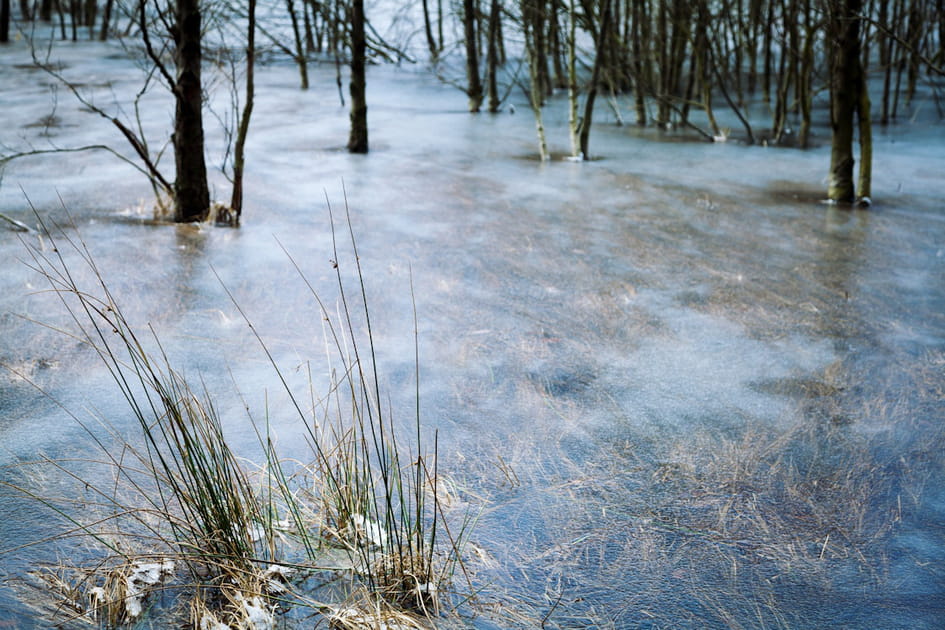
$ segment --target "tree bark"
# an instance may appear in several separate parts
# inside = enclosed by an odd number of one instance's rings
[[[176,177],[174,186],[175,200],[174,221],[179,222],[205,221],[209,211],[209,195],[204,150],[204,136],[202,123],[201,46],[201,14],[198,0],[178,0],[175,11],[175,58],[177,69],[177,77],[174,90],[176,104],[175,129],[172,137],[175,155]]]
[[[245,163],[245,143],[249,128],[250,120],[254,104],[255,33],[256,0],[248,0],[246,63],[246,90],[244,107],[239,121],[234,150],[233,175],[233,185],[230,208],[233,214],[232,221],[234,227],[239,225],[242,213],[243,193],[243,175]]]
[[[589,138],[594,106],[599,86],[604,56],[603,46],[607,40],[611,19],[611,0],[603,0],[601,8],[597,47],[592,75],[585,103],[584,114],[580,123],[579,144],[580,152],[584,160],[589,160]]]
[[[499,26],[501,18],[501,7],[500,0],[491,0],[488,27],[487,50],[487,76],[488,112],[495,113],[499,111],[500,101],[497,80],[497,69],[499,61],[498,46]]]
[[[10,0],[0,0],[0,43],[9,42],[10,11],[11,13]]]
[[[428,3],[428,0],[422,0],[422,4],[424,23],[424,28],[431,59],[434,63],[438,57],[438,47],[435,39],[434,38]]]
[[[106,0],[106,3],[104,7],[102,22],[98,39],[101,41],[106,41],[108,37],[112,13],[114,0]]]
[[[304,50],[303,41],[298,22],[298,19],[293,0],[286,0],[286,5],[290,18],[292,27],[295,46],[295,60],[299,68],[300,76],[300,86],[303,91],[309,89],[309,82],[307,68],[307,63]]]
[[[351,75],[349,89],[351,100],[351,110],[350,117],[351,125],[349,139],[347,147],[350,153],[367,153],[369,149],[368,139],[365,63],[366,51],[364,0],[353,0],[351,7]]]
[[[861,74],[860,87],[857,102],[857,109],[859,125],[860,165],[858,180],[858,193],[857,202],[859,206],[864,207],[871,205],[871,176],[872,154],[871,109],[871,103],[865,78]]]
[[[549,158],[541,108],[543,99],[542,82],[538,65],[536,49],[537,45],[536,41],[538,36],[535,27],[534,17],[530,14],[537,9],[534,4],[537,0],[522,0],[521,4],[523,31],[525,42],[525,51],[528,63],[530,82],[529,99],[536,123],[536,130],[538,138],[540,160],[545,163]]]
[[[469,111],[473,113],[479,112],[483,101],[483,91],[479,73],[478,50],[478,44],[476,28],[475,0],[463,0],[464,14],[463,18],[466,55],[467,80],[468,84],[467,91]]]
[[[862,70],[860,65],[859,18],[862,0],[834,0],[831,6],[831,30],[834,40],[831,86],[831,111],[832,145],[828,192],[829,199],[838,202],[854,202],[856,197],[853,178],[854,158],[853,150],[854,120],[862,90]]]

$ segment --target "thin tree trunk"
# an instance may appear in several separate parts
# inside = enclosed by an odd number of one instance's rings
[[[351,99],[351,111],[350,116],[351,126],[349,139],[347,147],[350,153],[367,153],[369,149],[368,136],[365,64],[366,56],[366,50],[364,0],[352,0],[351,9],[351,75],[349,87]]]
[[[816,35],[815,28],[811,22],[812,20],[810,0],[803,0],[803,5],[805,28],[805,32],[803,45],[799,80],[798,84],[799,88],[798,98],[801,111],[801,122],[798,134],[798,147],[804,149],[808,147],[809,143],[810,130],[812,122],[812,101],[813,97],[811,86],[814,58],[813,46]]]
[[[500,104],[497,81],[498,51],[498,42],[499,22],[501,18],[501,7],[500,0],[491,0],[488,27],[487,50],[487,76],[488,110],[492,114],[498,112]]]
[[[668,14],[667,0],[659,0],[657,11],[657,25],[656,45],[658,46],[657,61],[659,67],[658,124],[664,128],[670,123],[670,96],[669,91],[670,59],[668,29]]]
[[[79,0],[70,0],[70,14],[71,40],[75,43],[78,39],[78,27],[82,19],[82,8]]]
[[[316,48],[313,25],[314,17],[314,11],[310,11],[311,4],[309,0],[302,0],[302,10],[305,48],[306,53],[314,53]]]
[[[98,37],[100,41],[106,41],[108,37],[114,1],[115,0],[106,0],[103,13],[101,28]]]
[[[86,0],[85,3],[83,15],[83,24],[89,28],[89,39],[94,39],[94,27],[98,12],[97,0]]]
[[[443,25],[444,21],[443,0],[437,0],[437,31],[438,41],[442,47],[444,40],[444,36]]]
[[[0,0],[0,43],[5,43],[9,41],[10,13],[11,13],[10,0]]]
[[[468,107],[470,112],[479,112],[483,101],[483,91],[479,71],[476,26],[475,0],[463,0],[464,12],[463,16],[466,57]]]
[[[857,186],[858,190],[857,202],[859,206],[864,207],[871,205],[871,178],[872,156],[871,106],[868,88],[865,78],[861,72],[860,81],[860,87],[857,102],[857,110],[859,125],[860,166]]]
[[[831,110],[832,144],[828,192],[829,199],[838,202],[854,202],[856,197],[853,178],[854,158],[853,152],[854,120],[863,91],[860,63],[859,30],[859,16],[862,0],[834,0],[831,7],[830,27],[835,41],[833,55],[831,85]]]
[[[246,56],[245,101],[236,137],[234,151],[233,185],[230,208],[233,214],[233,223],[234,227],[239,225],[241,219],[243,198],[243,175],[245,163],[245,143],[248,133],[254,102],[255,33],[256,19],[255,21],[256,0],[248,0],[248,15]]]
[[[707,6],[707,0],[700,0],[697,6],[696,38],[693,48],[693,58],[696,62],[696,70],[693,74],[698,77],[700,83],[703,106],[714,138],[721,140],[722,135],[714,114],[712,100],[712,75],[710,66],[714,61],[710,58],[709,49],[708,34],[712,17]]]
[[[431,60],[435,62],[438,57],[438,47],[433,35],[432,26],[430,17],[429,6],[428,7],[429,0],[422,0],[422,5],[425,33],[431,58]]]
[[[568,39],[567,43],[568,53],[568,60],[567,64],[568,70],[569,130],[572,157],[578,157],[580,153],[580,138],[579,134],[580,128],[578,114],[578,92],[576,62],[576,29],[575,0],[569,0],[568,23]]]
[[[557,8],[557,1],[553,0],[551,3],[551,14],[549,18],[549,35],[555,88],[564,88],[568,87],[568,77],[562,59],[562,47],[559,18],[559,12]]]
[[[764,25],[763,49],[764,53],[763,67],[762,90],[763,98],[765,102],[770,102],[770,89],[773,59],[773,39],[775,4],[775,0],[768,0],[768,8]]]
[[[298,19],[293,0],[286,0],[286,5],[291,21],[295,46],[295,60],[299,68],[300,76],[300,86],[303,91],[309,89],[309,82],[307,68],[307,63],[304,51],[302,36],[299,28]]]
[[[204,150],[204,138],[202,122],[201,47],[201,14],[198,0],[177,0],[175,15],[175,61],[177,69],[177,77],[174,90],[176,104],[175,129],[172,137],[175,155],[176,177],[174,186],[175,200],[174,221],[179,222],[204,221],[209,212],[209,195]]]
[[[603,46],[607,39],[607,34],[610,28],[611,16],[611,0],[604,0],[601,7],[600,26],[598,33],[597,51],[590,84],[585,102],[584,114],[580,126],[580,151],[584,160],[589,160],[589,135],[592,122],[594,105],[599,85],[604,56]]]
[[[650,64],[649,60],[644,58],[644,51],[649,49],[649,27],[648,23],[649,17],[646,12],[647,2],[632,2],[633,19],[631,36],[633,57],[633,83],[636,118],[636,125],[645,126],[647,121],[645,95],[649,88],[648,71]]]
[[[543,97],[541,79],[537,64],[535,22],[531,13],[537,9],[533,4],[536,0],[522,0],[521,6],[523,30],[525,41],[525,51],[528,63],[530,82],[529,99],[536,123],[536,131],[538,139],[540,160],[545,163],[549,158],[547,144],[541,109]]]
[[[888,2],[880,2],[878,20],[882,28],[879,35],[879,61],[884,74],[881,110],[880,123],[884,125],[888,123],[889,119],[891,78],[892,72],[892,48],[895,44],[894,40],[888,35],[887,12]]]

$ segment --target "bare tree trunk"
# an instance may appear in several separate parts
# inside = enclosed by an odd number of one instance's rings
[[[812,117],[812,91],[811,84],[814,60],[814,53],[813,48],[816,35],[816,30],[812,22],[811,5],[809,0],[803,0],[803,6],[805,29],[799,81],[799,92],[797,96],[801,110],[801,122],[798,134],[798,147],[804,149],[808,147]]]
[[[98,39],[101,41],[106,41],[108,37],[114,1],[115,0],[106,0],[106,3],[104,7],[103,17]]]
[[[572,157],[578,157],[580,153],[580,139],[579,134],[580,128],[578,114],[578,92],[576,62],[576,29],[575,0],[569,0],[568,39],[567,43],[568,53],[568,86],[569,108],[569,131]]]
[[[584,114],[580,126],[580,151],[584,160],[589,160],[589,135],[592,122],[594,105],[599,85],[604,56],[603,47],[607,39],[611,21],[611,0],[603,0],[601,8],[600,25],[598,32],[597,50],[590,84],[585,102]]]
[[[867,83],[861,72],[860,87],[857,102],[857,110],[859,125],[860,166],[858,180],[858,191],[857,202],[859,206],[864,207],[871,205],[871,177],[872,155],[871,106]]]
[[[79,0],[70,0],[69,11],[70,15],[71,39],[75,43],[77,40],[78,26],[81,19],[81,5]]]
[[[535,0],[522,0],[521,5],[523,34],[525,39],[525,51],[528,63],[530,82],[529,99],[536,123],[536,130],[538,138],[540,159],[543,163],[549,159],[547,144],[541,109],[543,100],[542,81],[538,66],[536,47],[537,47],[534,17],[531,13],[538,9],[534,6]]]
[[[879,62],[884,74],[880,122],[883,126],[889,122],[889,101],[891,84],[892,66],[892,49],[895,44],[893,39],[889,36],[888,31],[889,27],[887,23],[887,8],[888,4],[885,2],[879,2],[879,9],[878,20],[882,28],[879,34]]]
[[[775,5],[775,0],[768,0],[768,8],[764,23],[763,42],[762,46],[764,51],[762,89],[763,98],[766,102],[770,102],[770,89],[773,59],[772,57]]]
[[[563,63],[561,30],[559,20],[558,2],[554,0],[550,4],[549,29],[550,51],[554,76],[554,88],[568,88],[568,77]]]
[[[422,0],[422,5],[425,33],[431,58],[431,60],[435,62],[438,57],[438,47],[433,35],[432,27],[428,3],[428,0]]]
[[[351,111],[350,116],[351,126],[349,139],[347,147],[350,153],[367,153],[369,148],[368,138],[365,63],[366,51],[364,0],[352,0],[351,9],[351,75],[349,87],[349,91],[351,98]]]
[[[10,0],[0,0],[0,43],[5,43],[9,41],[10,13],[11,13]]]
[[[833,0],[830,7],[830,28],[835,42],[832,54],[831,105],[832,144],[828,194],[829,199],[838,202],[853,202],[856,198],[853,178],[854,158],[853,150],[854,120],[863,91],[860,61],[859,27],[861,0]]]
[[[245,144],[254,103],[254,86],[256,11],[256,0],[248,0],[248,21],[247,28],[245,101],[235,141],[233,169],[233,185],[230,208],[233,214],[233,225],[238,226],[241,220],[243,197],[243,175],[245,163]]]
[[[304,33],[305,49],[306,53],[312,53],[316,51],[316,47],[313,24],[315,17],[315,13],[311,10],[311,2],[308,0],[303,0],[302,5],[303,27]]]
[[[649,16],[647,10],[648,2],[632,2],[633,18],[632,46],[633,58],[634,82],[634,93],[636,117],[636,125],[645,126],[647,121],[645,96],[647,91],[651,89],[649,77],[650,61],[644,58],[644,51],[649,51]]]
[[[498,112],[500,104],[497,81],[498,51],[498,44],[499,26],[501,18],[501,7],[500,0],[491,0],[488,27],[487,50],[487,76],[488,110],[492,114]]]
[[[707,0],[699,0],[697,7],[697,17],[695,41],[693,47],[693,58],[696,62],[694,75],[698,78],[701,88],[701,95],[704,109],[714,138],[721,140],[722,135],[714,114],[712,99],[712,73],[710,65],[714,62],[710,55],[708,36],[712,16],[707,5]]]
[[[83,17],[83,24],[88,27],[89,33],[89,39],[94,39],[94,27],[98,12],[98,7],[97,0],[86,0],[85,3]]]
[[[295,45],[295,60],[299,68],[300,76],[300,88],[306,91],[309,87],[309,82],[307,68],[307,64],[303,46],[303,42],[298,23],[298,19],[293,0],[286,0],[286,5],[291,21]]]
[[[468,81],[467,94],[469,101],[468,107],[470,112],[479,112],[483,101],[483,91],[479,74],[478,47],[476,28],[475,0],[463,0],[464,12],[463,16],[466,57],[467,81]]]
[[[177,77],[174,90],[176,104],[175,129],[172,137],[175,155],[176,177],[174,186],[175,200],[174,221],[179,222],[205,221],[209,211],[209,195],[204,150],[204,138],[202,122],[201,47],[201,14],[198,0],[177,0],[175,11],[175,59],[177,70]]]

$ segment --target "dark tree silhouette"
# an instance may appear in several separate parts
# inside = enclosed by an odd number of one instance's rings
[[[478,49],[478,37],[476,27],[477,22],[476,9],[476,4],[474,0],[463,0],[464,13],[463,15],[466,56],[467,82],[468,107],[470,112],[479,112],[483,101],[483,90],[479,72]]]
[[[365,66],[366,48],[364,4],[363,0],[353,0],[351,7],[351,77],[349,86],[351,99],[351,111],[350,116],[351,126],[347,149],[353,153],[367,153],[369,149],[368,137]]]
[[[0,0],[0,43],[9,41],[10,13],[11,11],[10,0]]]
[[[202,17],[198,0],[177,0],[175,11],[175,24],[173,29],[177,77],[173,85],[176,106],[174,131],[172,138],[175,153],[176,179],[174,185],[174,221],[179,222],[206,221],[210,205],[204,149],[204,136],[202,116],[203,97],[201,79],[201,63],[202,59],[201,36]]]
[[[831,78],[831,126],[832,130],[831,157],[828,190],[829,199],[840,202],[853,202],[856,198],[853,171],[855,161],[853,147],[855,120],[864,88],[860,52],[860,35],[859,30],[863,0],[836,0],[829,5],[830,35],[832,43]]]

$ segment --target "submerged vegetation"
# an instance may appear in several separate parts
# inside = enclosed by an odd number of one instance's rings
[[[328,392],[295,393],[261,337],[257,336],[303,425],[313,459],[305,464],[280,458],[268,421],[253,422],[264,460],[253,463],[231,451],[212,392],[175,369],[153,328],[144,338],[132,325],[83,242],[43,225],[44,239],[30,249],[32,268],[44,277],[74,321],[75,331],[67,333],[96,351],[137,421],[138,437],[126,437],[105,417],[94,426],[70,413],[99,448],[99,457],[89,456],[81,465],[106,468],[110,483],[99,485],[67,462],[49,458],[26,466],[14,488],[46,505],[71,524],[62,537],[80,536],[95,546],[92,568],[69,564],[36,573],[38,583],[59,597],[45,612],[56,620],[83,619],[114,627],[137,623],[152,605],[173,618],[189,615],[193,628],[270,628],[277,613],[300,607],[328,617],[333,628],[422,627],[425,619],[456,614],[451,599],[468,519],[452,524],[438,498],[436,439],[424,440],[417,403],[412,437],[383,408],[367,305],[357,312],[350,308],[335,248],[338,302],[333,314],[308,284],[324,318],[330,371]],[[82,511],[74,513],[74,500],[46,495],[30,481],[34,467],[47,468],[85,487]],[[343,577],[340,601],[317,601],[317,584],[336,581]],[[93,286],[82,286],[76,264],[91,275]]]
[[[538,0],[404,4],[387,31],[367,1],[366,54],[376,62],[421,58],[412,39],[424,34],[432,68],[443,82],[461,87],[472,109],[532,106],[544,157],[569,144],[572,160],[536,164],[531,116],[467,116],[455,93],[424,74],[368,68],[375,96],[369,161],[345,153],[346,2],[303,2],[260,7],[259,28],[248,26],[254,3],[213,3],[205,17],[207,138],[253,220],[239,231],[145,219],[150,201],[130,211],[130,200],[149,192],[121,168],[73,152],[87,147],[129,155],[172,206],[173,181],[154,172],[169,147],[168,95],[135,33],[165,34],[154,2],[117,1],[102,33],[119,44],[58,44],[93,1],[13,20],[52,53],[33,57],[27,43],[1,48],[0,76],[13,78],[0,169],[7,168],[0,231],[31,242],[32,273],[16,262],[16,239],[0,239],[0,626],[31,618],[67,627],[176,625],[196,628],[939,628],[945,609],[945,300],[940,178],[943,38],[941,2]],[[862,100],[866,77],[879,125],[876,213],[819,204],[828,183],[829,98],[839,25],[861,46],[848,78]],[[312,199],[339,172],[356,182],[359,244],[311,218]],[[80,213],[79,228],[53,226],[55,186]],[[384,332],[413,302],[413,345]],[[14,185],[44,196],[38,225]],[[244,46],[259,57],[256,101],[251,66],[241,66]],[[117,128],[130,143],[122,152],[99,139]],[[220,205],[218,220],[238,224],[240,204]],[[593,113],[596,154],[608,159],[585,163]],[[14,311],[50,329],[24,333]],[[843,107],[867,125],[863,100]]]

